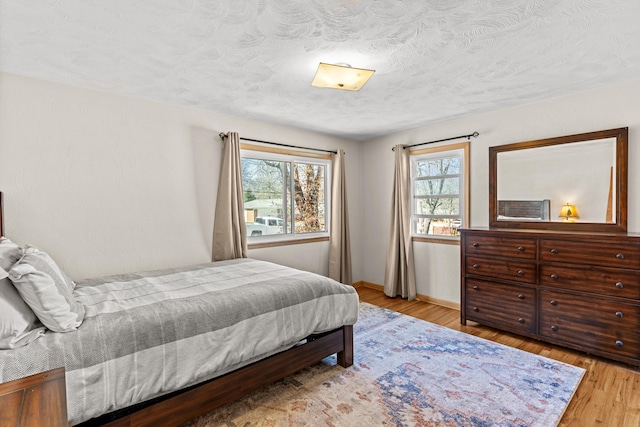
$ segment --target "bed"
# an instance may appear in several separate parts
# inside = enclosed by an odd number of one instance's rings
[[[357,319],[358,297],[354,289],[322,276],[248,258],[192,266],[85,280],[75,283],[72,296],[84,308],[84,321],[72,332],[47,332],[27,345],[9,350],[0,350],[0,383],[59,367],[65,367],[69,419],[73,425],[110,425],[114,426],[153,425],[177,425],[232,401],[253,390],[282,378],[337,353],[337,363],[346,367],[353,363],[353,345],[352,326]]]
[[[545,199],[543,200],[498,200],[498,220],[539,221],[550,221],[550,199]]]

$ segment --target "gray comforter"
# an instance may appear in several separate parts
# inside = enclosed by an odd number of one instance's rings
[[[353,288],[324,277],[266,262],[247,259],[239,259],[174,269],[87,280],[78,283],[74,292],[75,298],[86,307],[85,321],[77,331],[66,333],[47,332],[45,336],[20,349],[0,351],[0,383],[61,366],[65,366],[69,417],[73,424],[210,379],[290,347],[310,334],[323,332],[357,322],[358,297]]]

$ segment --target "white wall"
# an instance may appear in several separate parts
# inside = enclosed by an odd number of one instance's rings
[[[467,134],[478,130],[480,137],[472,139],[470,146],[471,190],[471,226],[488,226],[488,148],[491,146],[621,127],[629,127],[629,187],[628,202],[629,232],[640,232],[639,206],[640,194],[640,80],[637,80],[580,93],[422,128],[415,129],[369,141],[364,144],[362,154],[362,190],[364,194],[362,213],[362,257],[364,261],[362,280],[383,285],[390,213],[391,185],[394,158],[391,149],[395,144],[410,144]],[[459,303],[460,261],[459,246],[415,242],[414,247],[418,294]]]
[[[20,244],[33,244],[49,252],[74,279],[210,261],[213,220],[222,146],[218,132],[234,130],[246,137],[319,148],[345,149],[351,223],[355,225],[360,217],[360,144],[315,133],[187,108],[174,106],[0,73],[0,189],[5,194],[5,233]],[[262,258],[327,275],[328,243],[317,243],[250,251],[250,257]],[[355,280],[360,280],[360,229],[354,225],[352,232]]]
[[[210,260],[213,217],[222,145],[216,135],[221,131],[236,130],[242,136],[329,149],[342,148],[347,152],[347,175],[354,264],[354,279],[383,284],[387,246],[394,145],[416,143],[478,131],[481,135],[471,141],[471,226],[488,226],[488,146],[629,126],[629,231],[640,231],[638,214],[640,195],[640,80],[505,110],[408,131],[363,143],[337,139],[330,136],[198,110],[168,105],[0,73],[0,188],[5,194],[6,233],[20,244],[31,243],[48,251],[76,278],[204,262]],[[459,302],[459,246],[415,242],[418,293],[454,302]],[[249,251],[251,257],[265,259],[326,275],[328,247],[327,242]]]

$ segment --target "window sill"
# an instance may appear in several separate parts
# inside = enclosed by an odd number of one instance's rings
[[[248,243],[248,249],[258,249],[271,247],[286,246],[291,245],[313,243],[320,242],[329,241],[329,236],[324,236],[320,237],[306,238],[302,238],[287,240],[275,240],[257,243]]]
[[[427,237],[417,236],[413,236],[412,239],[413,242],[438,243],[436,244],[460,245],[460,237],[437,237],[433,236]]]

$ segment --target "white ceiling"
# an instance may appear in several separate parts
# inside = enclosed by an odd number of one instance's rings
[[[0,71],[282,124],[359,140],[592,88],[615,82],[640,78],[640,0],[179,0],[0,0]],[[316,88],[309,85],[320,61],[373,69],[377,72],[362,90],[355,92]]]

